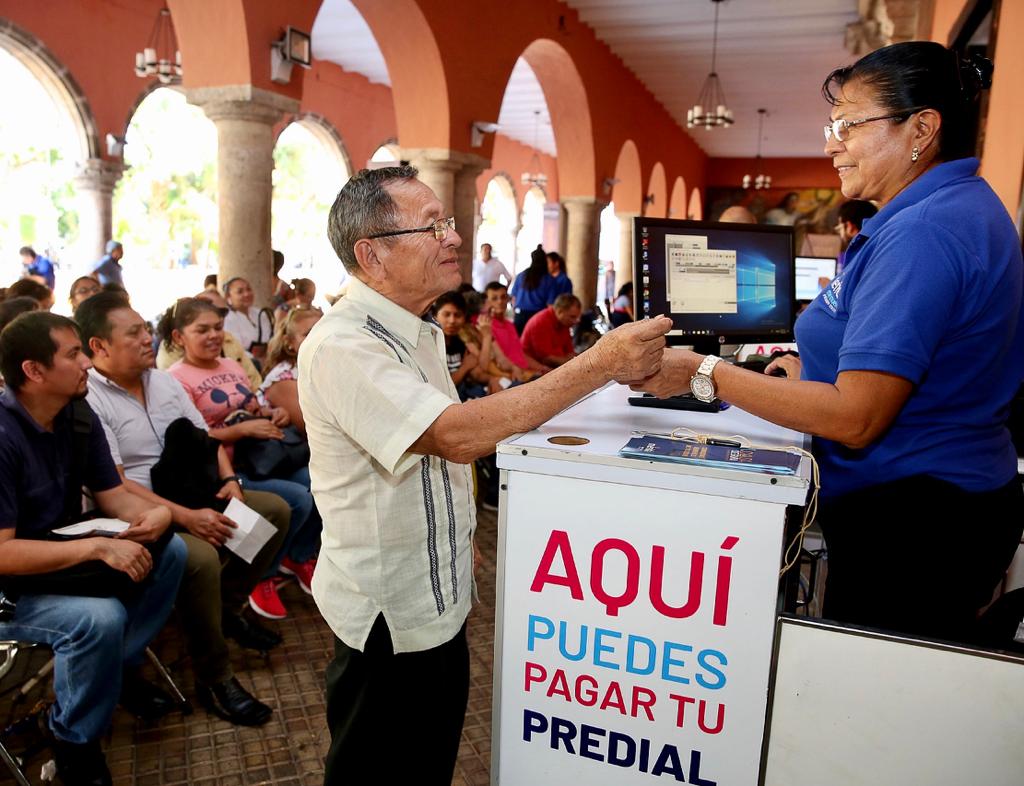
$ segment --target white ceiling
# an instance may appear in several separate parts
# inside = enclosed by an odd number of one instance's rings
[[[822,156],[823,140],[821,129],[829,110],[819,91],[824,77],[834,68],[853,60],[843,46],[846,24],[858,20],[857,0],[725,0],[719,7],[719,35],[716,70],[736,121],[732,127],[712,130],[691,129],[691,136],[712,157],[753,156],[757,146],[757,108],[769,110],[762,147],[762,156]],[[714,4],[709,0],[565,0],[669,111],[684,129],[687,111],[694,103],[711,65]]]
[[[717,71],[736,122],[731,128],[690,131],[697,143],[711,156],[753,156],[757,147],[757,108],[769,109],[761,153],[766,157],[822,155],[821,127],[829,109],[820,94],[821,82],[830,70],[853,59],[843,47],[845,25],[858,19],[857,0],[726,0],[720,5]],[[694,103],[710,67],[714,6],[711,0],[565,0],[685,128],[686,110]],[[349,0],[324,0],[312,29],[313,54],[382,84],[390,84],[385,61],[365,21]],[[535,143],[535,110],[542,110],[536,147],[554,156],[556,150],[542,90],[530,67],[520,57],[511,75],[498,120],[502,133],[527,145]]]

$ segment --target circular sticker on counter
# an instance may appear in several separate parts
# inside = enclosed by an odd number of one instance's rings
[[[582,437],[574,436],[553,436],[548,438],[548,442],[553,444],[565,446],[579,446],[588,444],[590,440]]]

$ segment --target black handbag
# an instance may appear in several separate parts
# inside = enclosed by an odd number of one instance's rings
[[[309,464],[310,454],[308,442],[303,434],[294,426],[290,425],[282,429],[283,439],[244,438],[235,443],[234,456],[235,469],[254,479],[284,478]]]

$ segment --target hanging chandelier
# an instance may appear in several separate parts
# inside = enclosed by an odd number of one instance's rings
[[[535,122],[533,144],[533,154],[530,161],[529,170],[521,174],[521,183],[530,187],[536,186],[542,189],[546,186],[548,179],[542,170],[541,163],[537,149],[540,114],[540,110],[534,110]]]
[[[755,175],[745,174],[742,180],[742,185],[745,190],[752,186],[756,189],[767,189],[771,187],[771,176],[761,173],[761,149],[763,134],[763,126],[768,113],[766,109],[757,109],[759,117],[758,124],[757,153],[755,160]]]
[[[687,111],[687,128],[702,127],[709,131],[713,128],[732,125],[734,121],[732,111],[727,107],[724,93],[716,69],[718,16],[720,0],[710,0],[714,4],[715,10],[711,70],[705,81],[694,106]]]
[[[135,75],[141,78],[156,76],[161,84],[180,83],[182,75],[181,55],[176,45],[176,39],[169,9],[165,6],[159,13],[144,50],[135,54]]]

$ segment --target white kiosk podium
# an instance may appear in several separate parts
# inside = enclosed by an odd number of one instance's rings
[[[534,432],[509,439],[497,449],[503,489],[499,520],[493,723],[492,783],[507,786],[650,784],[653,777],[700,786],[756,786],[760,776],[786,506],[805,504],[810,478],[809,460],[803,459],[797,476],[774,476],[620,457],[618,452],[635,430],[662,434],[680,426],[718,435],[741,434],[756,444],[805,447],[805,435],[770,424],[733,407],[716,415],[628,406],[628,389],[613,384],[577,403]]]

